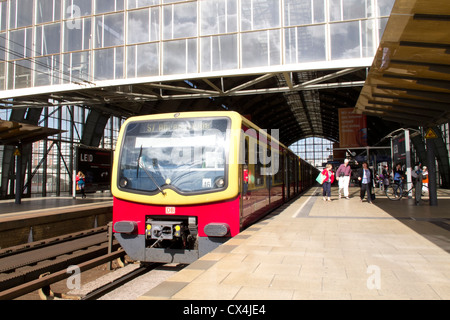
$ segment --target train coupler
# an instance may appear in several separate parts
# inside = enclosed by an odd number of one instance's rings
[[[161,240],[173,240],[174,238],[178,238],[182,236],[185,227],[181,221],[164,221],[152,220],[150,219],[146,221],[146,232],[145,230],[146,239]]]

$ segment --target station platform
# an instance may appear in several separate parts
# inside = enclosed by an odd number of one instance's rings
[[[413,199],[388,200],[379,190],[373,204],[359,201],[359,188],[350,188],[350,199],[337,199],[337,189],[332,187],[332,202],[322,201],[322,188],[312,188],[300,197],[276,210],[264,219],[245,230],[238,235],[142,295],[139,299],[179,300],[268,300],[341,299],[345,300],[402,299],[450,299],[450,190],[438,190],[438,206],[430,206],[426,201],[416,206]]]
[[[22,199],[21,204],[16,204],[14,199],[10,200],[0,200],[0,248],[6,248],[62,235],[105,225],[112,220],[112,207],[113,199],[110,192],[101,193],[100,192],[88,194],[83,200],[80,196],[74,199],[70,196],[54,197],[35,197]]]
[[[75,199],[71,196],[49,197],[34,197],[21,199],[21,204],[16,204],[14,199],[0,200],[0,220],[7,217],[41,211],[70,206],[83,206],[85,205],[99,202],[112,201],[113,198],[110,192],[98,193],[87,194],[87,197],[83,199],[78,195]]]

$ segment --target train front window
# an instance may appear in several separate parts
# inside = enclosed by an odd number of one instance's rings
[[[120,170],[117,183],[122,190],[156,193],[162,192],[166,189],[172,189],[181,193],[196,193],[218,191],[226,187],[226,156],[228,152],[227,143],[228,139],[227,132],[231,121],[227,118],[204,118],[196,119],[156,120],[151,121],[133,122],[127,125],[120,157]]]

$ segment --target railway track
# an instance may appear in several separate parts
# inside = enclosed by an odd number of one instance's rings
[[[52,283],[68,278],[71,274],[66,272],[69,266],[76,265],[83,271],[124,256],[125,252],[115,250],[119,249],[119,245],[107,232],[108,227],[101,227],[76,233],[23,245],[0,250],[0,299],[6,300],[15,298],[38,289],[48,286]]]

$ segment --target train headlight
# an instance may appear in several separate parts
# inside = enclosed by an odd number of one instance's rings
[[[126,188],[128,185],[128,180],[126,178],[122,177],[123,178],[120,178],[119,182],[119,186],[122,188]]]
[[[145,233],[147,238],[150,238],[151,236],[152,229],[152,225],[151,224],[147,224],[146,226],[146,230]]]
[[[222,177],[218,177],[220,178],[216,178],[215,183],[216,187],[221,188],[224,186],[225,182],[224,178]]]
[[[176,237],[180,237],[181,235],[181,226],[179,225],[175,225],[174,228],[174,236]]]

